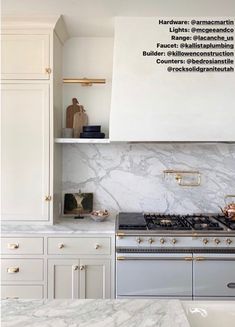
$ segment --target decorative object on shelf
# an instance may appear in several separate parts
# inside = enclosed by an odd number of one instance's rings
[[[81,215],[84,214],[88,214],[92,212],[93,206],[93,193],[82,193],[80,189],[78,193],[66,193],[64,196],[64,215],[75,216],[74,218],[77,219],[83,218],[85,217]]]
[[[79,103],[77,99],[78,98],[73,98],[72,101],[72,105],[69,105],[66,110],[66,128],[73,128],[74,118],[75,113],[80,112],[85,112],[84,107],[81,105]]]
[[[92,219],[96,221],[97,222],[101,222],[105,220],[109,215],[109,213],[106,209],[104,210],[98,210],[92,211],[90,215]]]
[[[94,84],[105,84],[106,82],[106,80],[104,79],[100,79],[84,78],[64,78],[63,81],[63,83],[79,83],[83,86],[92,86]]]
[[[184,186],[189,187],[200,186],[201,182],[201,175],[199,171],[195,170],[174,170],[168,169],[170,170],[165,170],[163,171],[164,175],[174,175],[175,179],[179,186]]]
[[[63,128],[62,131],[62,137],[65,138],[73,138],[74,133],[74,129],[72,128]]]
[[[85,112],[84,108],[82,106],[82,110],[74,114],[73,124],[74,132],[74,136],[75,138],[79,138],[82,131],[83,126],[86,126],[88,123],[88,117],[86,113]]]
[[[224,215],[229,219],[235,221],[235,203],[234,201],[227,203],[228,199],[233,198],[235,199],[235,195],[226,195],[225,198],[225,202],[226,206],[223,208],[220,207],[221,210]]]
[[[87,126],[83,126],[83,131],[84,132],[80,133],[80,138],[101,138],[99,139],[105,138],[105,134],[101,132],[101,126],[99,125],[89,125]]]

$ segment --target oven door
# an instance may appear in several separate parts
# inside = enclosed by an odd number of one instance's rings
[[[117,297],[185,297],[192,297],[192,254],[174,254],[170,253],[164,254],[160,253],[118,253],[116,259],[116,289]]]
[[[205,297],[235,297],[235,254],[212,254],[198,253],[194,254],[193,267],[193,292],[194,298]]]

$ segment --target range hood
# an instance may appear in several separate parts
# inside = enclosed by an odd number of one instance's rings
[[[176,32],[177,23],[173,26],[169,23],[160,25],[161,18],[126,18],[118,17],[115,23],[114,57],[113,70],[112,95],[110,122],[110,141],[139,142],[235,142],[235,94],[234,90],[235,72],[201,72],[197,71],[187,72],[169,72],[169,67],[211,67],[211,64],[187,64],[186,60],[190,58],[196,60],[205,59],[205,50],[194,50],[189,52],[201,52],[201,54],[190,57],[177,55],[177,51],[188,51],[180,48],[181,44],[191,44],[196,43],[191,39],[184,41],[177,41],[175,37],[184,35],[192,37],[192,32]],[[191,23],[191,18],[177,18],[177,21],[187,21]],[[169,51],[175,52],[175,56],[170,56]],[[234,41],[230,41],[225,44],[234,45]],[[226,66],[234,68],[234,63]],[[209,40],[203,43],[210,44]],[[210,59],[217,58],[213,55]],[[170,22],[169,17],[166,21]]]

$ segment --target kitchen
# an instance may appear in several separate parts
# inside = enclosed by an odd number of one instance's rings
[[[69,1],[63,1],[57,6],[51,1],[22,1],[13,0],[2,2],[3,14],[2,21],[7,48],[2,66],[3,101],[2,108],[11,108],[2,114],[2,200],[2,298],[19,298],[19,310],[23,299],[54,300],[67,299],[118,299],[115,301],[178,301],[195,305],[209,303],[205,310],[219,302],[222,311],[234,304],[234,248],[235,244],[233,227],[224,225],[231,220],[217,221],[223,217],[220,207],[232,211],[235,172],[234,97],[234,73],[189,72],[185,73],[167,72],[165,64],[158,64],[154,61],[164,56],[142,56],[143,51],[156,51],[159,44],[181,44],[181,40],[169,42],[171,24],[158,24],[160,19],[183,21],[232,19],[235,10],[233,1],[226,1],[227,6],[221,6],[218,1],[194,2],[177,1],[177,6],[160,1],[127,1],[125,5],[115,1]],[[73,97],[84,107],[90,126],[101,125],[105,139],[65,138],[66,108],[71,105]],[[95,222],[87,215],[82,219],[73,219],[74,215],[64,215],[65,194],[77,194],[80,190],[85,194],[93,194],[93,210],[107,210],[110,216],[103,222]],[[180,222],[196,218],[201,225],[176,230],[175,224],[178,218]],[[133,226],[118,226],[124,216]],[[147,280],[142,278],[146,264],[149,268]],[[212,229],[205,220],[210,218],[216,229]],[[87,87],[85,78],[93,80],[93,84]],[[225,45],[228,52],[233,42],[227,41]],[[155,282],[157,272],[163,281]],[[172,68],[182,68],[177,64],[171,64]],[[164,225],[156,231],[159,222]],[[169,58],[184,60],[178,56]],[[203,56],[194,59],[209,59]],[[133,220],[132,213],[138,213]],[[169,51],[161,47],[161,52]],[[67,84],[66,79],[74,80]],[[135,273],[135,264],[139,275]]]

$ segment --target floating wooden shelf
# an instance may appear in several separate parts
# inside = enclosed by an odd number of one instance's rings
[[[55,143],[68,144],[77,144],[75,143],[84,144],[92,144],[90,143],[97,144],[106,144],[110,143],[110,139],[95,139],[77,138],[56,138],[55,141]]]
[[[79,83],[83,86],[92,86],[94,84],[105,84],[106,82],[106,80],[104,79],[100,79],[84,78],[64,78],[63,81],[63,83],[70,83],[74,84],[75,83]]]

